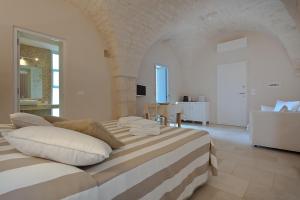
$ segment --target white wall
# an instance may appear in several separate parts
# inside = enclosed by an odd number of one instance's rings
[[[155,44],[147,53],[142,62],[138,78],[138,83],[143,84],[147,86],[147,97],[137,97],[137,111],[140,116],[142,113],[144,103],[155,103],[155,81],[154,64],[165,64],[170,67],[176,67],[170,70],[170,88],[173,101],[177,101],[179,97],[184,95],[193,96],[205,95],[211,103],[211,122],[216,123],[217,119],[217,65],[224,64],[247,61],[248,65],[248,89],[249,93],[248,100],[248,111],[260,109],[260,105],[274,105],[277,99],[290,100],[300,100],[300,77],[295,75],[295,70],[290,61],[286,51],[277,38],[264,33],[252,32],[241,32],[239,33],[209,38],[198,38],[196,34],[182,36],[176,38],[168,41]],[[223,42],[232,40],[246,36],[248,40],[248,47],[243,49],[221,53],[217,53],[217,44]],[[268,85],[274,83],[279,84],[279,87],[269,87]]]
[[[220,37],[216,38],[207,39],[205,43],[197,43],[195,38],[185,36],[185,40],[173,41],[172,48],[176,50],[176,55],[182,65],[183,79],[183,85],[181,94],[193,96],[206,95],[211,103],[211,121],[216,123],[217,115],[217,64],[233,63],[241,61],[248,61],[248,84],[249,92],[254,89],[257,95],[249,95],[248,102],[248,110],[254,110],[259,109],[260,105],[274,105],[277,99],[282,99],[291,100],[296,99],[300,100],[300,77],[295,75],[295,70],[291,65],[286,51],[275,37],[261,33],[245,32],[237,35],[225,38]],[[217,54],[216,49],[218,43],[228,41],[231,39],[236,39],[245,35],[248,39],[248,48]],[[278,83],[281,87],[268,87],[267,85],[273,83]]]
[[[93,24],[80,13],[81,12],[64,1],[58,0],[28,0],[24,1],[16,0],[0,0],[0,83],[0,123],[5,123],[9,121],[8,115],[13,112],[13,39],[13,25],[39,32],[48,34],[65,39],[64,59],[64,93],[65,117],[72,118],[92,118],[98,120],[111,119],[111,79],[110,70],[103,55],[104,44]]]
[[[181,74],[182,74],[179,62],[173,52],[172,48],[168,45],[168,41],[162,41],[164,42],[159,42],[153,45],[149,50],[142,61],[137,80],[137,84],[141,84],[146,86],[146,96],[137,97],[137,114],[143,116],[143,108],[146,103],[155,103],[155,65],[158,64],[163,65],[168,67],[169,73],[169,84],[170,102],[178,101],[179,96],[181,96],[182,87]]]

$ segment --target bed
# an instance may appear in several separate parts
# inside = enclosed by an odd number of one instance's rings
[[[99,164],[80,168],[59,163],[48,160],[26,156],[20,153],[6,142],[5,139],[0,137],[0,199],[89,199],[172,199],[185,199],[191,196],[196,188],[203,184],[207,181],[210,169],[215,176],[217,172],[217,162],[213,145],[208,133],[204,131],[189,129],[165,127],[161,127],[161,134],[157,136],[139,136],[129,135],[129,128],[121,128],[117,126],[117,121],[110,121],[102,123],[109,131],[126,144],[124,147],[113,151],[110,158]]]

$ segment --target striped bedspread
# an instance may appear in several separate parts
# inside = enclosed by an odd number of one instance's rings
[[[214,153],[214,148],[207,132],[198,130],[177,128],[165,127],[161,127],[161,134],[157,136],[139,136],[129,135],[129,128],[118,128],[116,121],[102,123],[109,131],[126,144],[124,147],[114,151],[108,160],[101,164],[85,168],[85,171],[92,175],[97,181],[100,199],[113,199],[117,200],[128,199],[147,199],[151,200],[156,199],[184,199],[190,196],[196,188],[206,182],[208,175],[208,170],[211,165],[213,174],[216,175],[217,160]]]
[[[30,157],[20,153],[10,145],[0,136],[0,200],[16,200],[20,199],[33,200],[41,200],[63,199],[63,198],[70,199],[98,199],[97,182],[87,173],[79,168],[54,162],[52,161],[38,158]]]
[[[129,128],[118,128],[116,121],[112,121],[102,123],[109,131],[126,144],[124,147],[113,151],[109,159],[99,164],[83,168],[79,168],[43,159],[31,157],[22,154],[11,146],[0,136],[0,200],[5,199],[41,199],[45,200],[52,199],[99,199],[103,200],[108,199],[152,199],[184,199],[190,196],[197,187],[203,184],[207,181],[208,177],[209,167],[215,175],[216,173],[217,160],[214,153],[214,148],[210,138],[207,132],[198,130],[164,127],[161,128],[161,134],[157,136],[134,136],[129,134]]]

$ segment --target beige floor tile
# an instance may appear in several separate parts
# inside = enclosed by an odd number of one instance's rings
[[[257,162],[258,161],[250,157],[244,156],[238,156],[237,161],[238,164],[241,164],[255,167],[255,166]]]
[[[218,167],[219,171],[224,172],[229,174],[233,172],[233,171],[236,167],[237,163],[237,161],[232,160],[228,160],[224,159],[226,160],[220,160],[219,163]]]
[[[250,183],[248,187],[245,196],[244,194],[244,199],[247,200],[275,200],[276,198],[276,194],[272,192],[271,188],[269,187],[264,186],[256,183]]]
[[[273,188],[268,187],[255,183],[250,183],[248,187],[245,196],[244,194],[244,199],[247,200],[298,200],[298,198],[295,194],[279,191]]]
[[[190,200],[210,200],[215,197],[217,193],[220,190],[207,184],[206,184],[202,186],[197,189],[194,194],[191,198]]]
[[[223,142],[218,140],[214,140],[214,143],[217,149],[223,151],[234,151],[236,147],[235,148],[234,144],[227,142]]]
[[[274,178],[274,173],[272,172],[256,168],[251,166],[240,164],[238,165],[237,165],[232,174],[236,176],[247,180],[251,182],[253,182],[270,187],[272,186]]]
[[[298,158],[289,158],[279,157],[278,160],[278,164],[280,165],[292,167],[300,168],[300,157]]]
[[[252,152],[253,159],[254,158],[258,160],[264,160],[272,162],[277,162],[278,158],[277,158],[276,154],[273,153],[273,150],[269,149],[259,148],[255,148],[251,151],[248,152]]]
[[[229,151],[225,151],[221,150],[216,147],[216,154],[219,159],[225,159],[223,160],[228,159],[233,159],[234,161],[234,159],[231,152]]]
[[[285,167],[281,165],[277,165],[277,167],[274,167],[275,173],[277,174],[291,178],[300,180],[300,178],[299,169],[295,167]]]
[[[227,193],[221,190],[216,188],[209,185],[205,185],[199,188],[198,189],[190,200],[241,200],[241,198],[237,196]]]
[[[266,148],[259,148],[251,146],[248,133],[243,129],[227,126],[218,126],[214,125],[210,126],[188,125],[191,128],[208,131],[214,140],[216,146],[217,154],[219,161],[219,175],[215,177],[210,177],[207,185],[201,189],[199,189],[193,197],[193,199],[226,200],[228,199],[233,200],[237,199],[252,200],[300,200],[300,154]]]
[[[300,197],[300,180],[298,179],[291,178],[284,176],[280,175],[276,174],[278,175],[275,175],[273,186],[272,188],[280,193],[290,194],[291,196],[295,196]]]
[[[235,195],[227,193],[222,191],[218,191],[216,195],[212,200],[241,200],[243,199]]]
[[[238,154],[236,151],[230,151],[220,150],[216,148],[217,150],[216,154],[218,158],[224,160],[236,163],[251,165],[253,165],[254,166],[256,162],[255,159],[252,158],[247,156]]]
[[[298,176],[299,179],[300,175],[300,167],[296,167],[294,168],[297,172]]]
[[[279,162],[273,162],[261,160],[258,163],[257,161],[255,167],[257,167],[257,168],[273,172],[280,175],[292,178],[296,178],[300,179],[300,176],[298,168],[289,166],[290,165],[282,165],[277,163]]]
[[[235,195],[242,198],[245,193],[248,185],[248,181],[232,175],[221,172],[218,175],[218,176],[213,177],[215,176],[210,177],[208,184],[221,190],[228,193]]]

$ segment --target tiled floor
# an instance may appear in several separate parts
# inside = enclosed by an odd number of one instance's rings
[[[184,127],[188,128],[203,129],[208,131],[213,139],[217,150],[217,155],[219,159],[219,175],[215,177],[211,176],[207,184],[198,189],[191,199],[196,200],[269,200],[300,200],[300,154],[264,148],[258,148],[250,146],[249,136],[246,130],[240,128],[224,126],[216,126],[212,125],[208,127],[191,124],[184,124]]]

